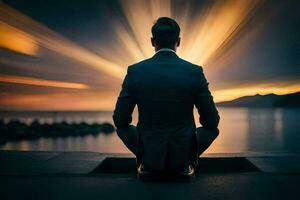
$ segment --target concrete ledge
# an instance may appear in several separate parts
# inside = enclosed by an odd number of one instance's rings
[[[118,174],[135,172],[135,160],[133,156],[129,154],[107,154],[91,152],[50,152],[14,151],[0,151],[0,175],[38,175],[45,174],[49,175],[58,174],[76,174],[81,175],[105,173],[113,173]],[[200,158],[198,173],[231,173],[254,172],[287,173],[300,173],[300,156],[293,154],[263,154],[249,155],[249,157],[244,154],[207,154]]]
[[[0,177],[1,199],[63,199],[141,199],[145,200],[162,199],[187,199],[191,200],[206,199],[241,199],[245,200],[288,199],[294,199],[299,196],[300,160],[298,155],[278,154],[249,155],[241,154],[206,154],[200,160],[199,170],[193,181],[183,183],[173,182],[140,182],[134,173],[135,160],[132,155],[125,154],[106,154],[87,152],[31,152],[9,151],[0,151]],[[257,167],[261,172],[256,172]]]

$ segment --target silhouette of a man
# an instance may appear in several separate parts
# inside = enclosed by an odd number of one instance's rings
[[[179,58],[176,54],[176,50],[180,43],[180,28],[176,21],[170,18],[164,17],[160,17],[155,23],[152,28],[152,35],[151,42],[156,52],[154,56],[128,67],[127,74],[122,85],[122,89],[117,101],[113,117],[114,122],[117,129],[117,134],[130,151],[137,156],[138,173],[142,174],[145,172],[169,172],[167,173],[194,175],[194,168],[197,164],[198,158],[210,145],[218,135],[219,132],[217,128],[219,121],[219,115],[208,87],[208,83],[204,75],[201,67]],[[136,127],[131,125],[132,117],[132,112],[137,104],[138,110],[138,123]],[[200,115],[200,122],[202,126],[196,129],[193,112],[195,105]]]

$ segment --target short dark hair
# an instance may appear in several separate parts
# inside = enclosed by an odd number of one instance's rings
[[[178,24],[175,20],[168,17],[161,17],[159,18],[158,18],[152,27],[151,31],[152,33],[153,38],[156,44],[161,48],[169,48],[174,46],[178,40],[179,38],[180,32],[180,28]]]

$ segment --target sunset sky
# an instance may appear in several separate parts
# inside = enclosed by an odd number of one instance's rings
[[[0,110],[112,110],[128,65],[152,56],[154,52],[150,42],[152,24],[159,16],[169,16],[175,18],[181,27],[181,45],[178,50],[178,55],[203,67],[216,102],[224,101],[247,95],[275,93],[284,94],[300,91],[300,5],[297,0],[280,1],[274,0],[171,0],[105,0],[101,1],[91,0],[87,1],[79,0],[74,1],[60,0],[5,0],[0,2]]]

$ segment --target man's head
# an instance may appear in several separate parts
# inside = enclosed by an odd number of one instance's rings
[[[158,18],[154,25],[152,27],[152,39],[151,37],[152,46],[154,46],[156,51],[162,48],[169,48],[175,50],[180,44],[180,36],[179,38],[180,32],[180,28],[176,21],[170,18],[166,17],[160,17],[162,18]]]

